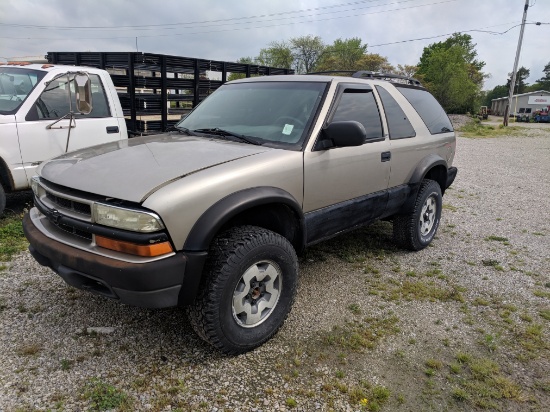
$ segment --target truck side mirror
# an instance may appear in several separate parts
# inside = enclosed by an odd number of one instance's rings
[[[82,114],[88,114],[93,110],[92,104],[92,100],[91,81],[88,75],[81,73],[76,74],[74,79],[76,88],[76,99],[77,111]]]
[[[322,131],[322,138],[317,143],[314,150],[324,150],[335,147],[348,147],[359,146],[365,143],[366,137],[366,132],[364,126],[360,123],[356,121],[338,121],[328,124]]]

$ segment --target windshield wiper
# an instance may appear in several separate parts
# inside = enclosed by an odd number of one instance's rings
[[[209,134],[224,137],[231,137],[236,138],[243,142],[250,144],[257,145],[263,145],[261,143],[248,136],[236,133],[226,130],[218,128],[204,128],[200,129],[196,129],[192,132],[197,132]]]
[[[196,136],[196,134],[192,131],[184,127],[182,127],[172,126],[167,129],[167,131],[177,131],[180,133],[187,134],[185,135],[192,136]]]

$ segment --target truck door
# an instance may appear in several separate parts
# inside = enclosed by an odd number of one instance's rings
[[[40,95],[27,113],[18,113],[17,117],[19,141],[22,159],[28,179],[33,176],[34,170],[40,162],[65,153],[69,134],[70,118],[63,119],[53,125],[53,123],[70,112],[69,97],[72,97],[72,109],[76,113],[76,106],[73,80],[69,84],[66,75],[51,82]],[[110,107],[105,90],[98,75],[90,74],[90,78],[92,82],[93,111],[87,115],[76,114],[72,124],[68,146],[68,151],[121,139],[117,118],[112,116]]]
[[[383,213],[387,200],[387,194],[390,166],[389,140],[384,133],[379,109],[372,88],[366,85],[350,84],[340,84],[335,101],[328,116],[328,122],[352,120],[357,121],[363,125],[367,133],[365,141],[361,146],[333,148],[326,150],[315,150],[304,153],[304,207],[309,242],[317,241],[317,234],[325,236],[375,219]]]

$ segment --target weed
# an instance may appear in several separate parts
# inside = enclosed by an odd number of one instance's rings
[[[442,207],[444,209],[449,210],[453,212],[459,211],[458,210],[458,208],[450,204],[443,204]]]
[[[286,405],[290,408],[294,408],[298,405],[296,400],[292,398],[287,398],[286,401]]]
[[[520,386],[515,383],[501,373],[500,368],[496,362],[486,358],[473,358],[468,356],[463,363],[468,368],[462,371],[460,378],[457,381],[460,386],[452,391],[452,397],[459,401],[467,401],[480,408],[485,408],[500,409],[496,402],[506,399],[512,399],[516,401],[524,401],[525,399],[521,392]]]
[[[550,321],[550,309],[544,309],[540,311],[539,314],[542,318],[548,321]]]
[[[426,366],[432,369],[438,370],[442,368],[443,367],[443,363],[441,361],[434,359],[428,359],[425,363]]]
[[[357,304],[350,304],[348,307],[349,310],[355,315],[360,315],[361,313],[361,309],[359,305]]]
[[[365,318],[362,320],[348,321],[343,327],[337,326],[333,327],[333,330],[324,337],[325,343],[329,345],[337,345],[343,348],[358,351],[374,348],[379,340],[385,336],[397,333],[399,330],[397,326],[398,318],[394,316],[385,319],[369,318]]]
[[[484,266],[492,267],[499,271],[504,271],[504,268],[501,266],[499,261],[492,259],[486,259],[481,261]]]
[[[541,290],[535,290],[533,293],[535,296],[540,297],[546,298],[550,299],[550,292],[548,292]]]
[[[520,127],[516,126],[511,126],[504,129],[500,127],[496,128],[491,125],[485,125],[479,122],[473,121],[464,125],[458,129],[464,137],[471,138],[489,138],[501,136],[505,134],[508,135],[516,135],[522,132],[525,128]]]
[[[65,371],[70,369],[74,363],[74,361],[73,360],[63,359],[60,361],[61,365],[61,369]]]
[[[490,241],[507,242],[509,241],[509,239],[505,237],[495,236],[496,235],[491,235],[487,237],[483,240]]]
[[[335,374],[336,378],[341,379],[345,377],[345,375],[343,371],[338,370]]]
[[[462,368],[462,367],[461,363],[456,362],[452,362],[449,366],[450,370],[453,374],[458,374],[461,372]]]
[[[17,354],[20,356],[33,356],[37,354],[42,350],[42,346],[41,345],[36,343],[31,343],[33,344],[27,344],[22,346],[17,349]]]
[[[128,395],[123,392],[112,385],[104,382],[97,378],[91,378],[85,386],[83,395],[84,399],[89,400],[92,410],[101,411],[118,408],[119,409],[129,409],[131,406],[131,401]]]
[[[26,249],[28,243],[24,235],[22,227],[22,215],[10,215],[12,216],[4,215],[0,220],[0,261],[10,261],[14,255]]]
[[[487,306],[491,303],[485,299],[478,297],[476,297],[473,302],[474,305],[481,306]]]

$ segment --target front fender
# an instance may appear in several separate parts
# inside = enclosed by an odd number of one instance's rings
[[[208,250],[210,243],[223,226],[234,217],[247,210],[259,206],[273,204],[283,204],[287,206],[298,216],[300,235],[300,241],[303,246],[305,234],[305,221],[301,207],[294,197],[289,193],[279,188],[266,186],[268,187],[257,187],[245,189],[231,194],[220,200],[205,211],[195,223],[185,241],[183,248],[184,251],[203,251]]]

